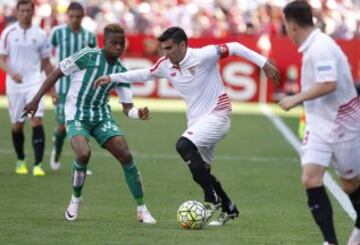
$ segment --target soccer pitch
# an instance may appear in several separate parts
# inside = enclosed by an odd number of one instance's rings
[[[174,102],[159,102],[161,110],[152,111],[152,120],[145,122],[126,119],[120,111],[115,111],[114,115],[124,132],[142,175],[147,205],[158,222],[155,226],[137,223],[135,204],[126,185],[121,167],[111,155],[97,146],[95,141],[91,140],[92,156],[89,165],[94,174],[87,178],[83,193],[83,200],[79,220],[72,223],[65,220],[64,213],[71,195],[71,165],[73,154],[67,142],[64,148],[61,170],[55,172],[50,170],[48,162],[51,145],[52,132],[55,125],[53,110],[47,110],[44,120],[46,131],[46,154],[43,164],[47,172],[45,177],[17,176],[14,172],[16,158],[12,148],[9,119],[7,109],[0,106],[0,121],[2,125],[0,132],[0,188],[1,192],[0,211],[0,244],[246,244],[322,244],[321,236],[306,206],[306,198],[300,182],[300,167],[297,154],[268,119],[260,113],[254,113],[255,107],[240,107],[235,106],[230,133],[218,146],[213,170],[239,208],[240,217],[222,227],[206,227],[200,231],[182,230],[176,222],[176,210],[183,201],[195,199],[202,201],[202,193],[192,180],[189,171],[176,152],[174,144],[186,127],[185,116],[181,105],[178,111],[172,112],[169,105]],[[345,243],[352,229],[352,222],[350,218],[335,200],[331,197],[337,234],[341,245]],[[32,163],[31,134],[30,128],[27,123],[25,136],[28,167]],[[284,117],[285,123],[296,132],[297,117]],[[144,106],[148,102],[142,101],[138,106]],[[119,107],[115,102],[112,107]]]

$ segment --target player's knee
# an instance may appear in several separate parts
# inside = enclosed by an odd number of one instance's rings
[[[15,133],[19,133],[23,131],[23,124],[21,123],[16,123],[12,125],[12,131]]]
[[[323,185],[322,178],[322,176],[312,175],[303,174],[301,180],[303,185],[305,189],[308,189],[321,186]]]
[[[197,149],[195,145],[188,139],[184,137],[180,137],[177,141],[175,146],[177,151],[183,159],[186,162],[190,160],[195,152],[197,152]]]
[[[350,194],[352,193],[359,188],[360,184],[359,185],[359,180],[358,178],[354,179],[342,179],[341,177],[341,184],[342,188],[345,193]]]
[[[85,149],[85,148],[83,149],[79,149],[76,153],[76,160],[84,164],[87,164],[90,158],[91,154],[91,153],[90,149]]]
[[[33,117],[35,118],[31,119],[31,126],[34,127],[41,126],[42,125],[42,121],[40,117]]]
[[[131,154],[128,150],[125,151],[121,153],[123,154],[120,154],[117,158],[124,167],[126,165],[133,162],[133,158]]]

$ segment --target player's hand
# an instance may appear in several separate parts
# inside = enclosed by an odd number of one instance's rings
[[[147,120],[151,119],[150,112],[148,108],[149,107],[142,107],[144,108],[139,108],[138,111],[139,119],[143,120]]]
[[[22,75],[17,73],[15,73],[11,75],[11,77],[14,81],[16,83],[22,83]]]
[[[98,77],[94,83],[94,87],[96,88],[100,86],[106,85],[110,83],[111,83],[111,81],[110,76],[100,76],[99,79]]]
[[[297,98],[295,94],[294,96],[287,96],[282,99],[279,103],[279,105],[283,110],[287,111],[293,108],[299,104],[300,103]]]
[[[38,108],[39,102],[40,101],[34,100],[33,100],[27,104],[26,105],[23,110],[23,113],[22,118],[28,115],[29,116],[32,118],[33,118]]]
[[[270,79],[276,84],[274,85],[278,85],[280,80],[280,73],[278,69],[273,65],[267,61],[263,67],[262,69],[263,69],[268,79]]]

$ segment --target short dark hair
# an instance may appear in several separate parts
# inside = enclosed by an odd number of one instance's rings
[[[307,1],[301,0],[295,0],[295,1],[288,3],[283,10],[283,11],[286,21],[293,21],[297,24],[302,27],[310,27],[314,26],[313,19],[312,9],[310,5]]]
[[[119,33],[125,35],[125,32],[122,26],[116,23],[112,23],[107,25],[104,27],[104,37],[106,40],[107,35],[111,33]]]
[[[34,8],[34,2],[31,0],[18,0],[16,5],[16,9],[19,9],[20,5],[22,5],[31,4],[33,10]]]
[[[82,5],[78,2],[71,2],[68,7],[67,10],[68,13],[70,10],[82,10],[80,11],[84,12],[84,9]]]
[[[158,37],[158,41],[161,42],[163,42],[168,40],[170,39],[174,41],[174,43],[176,43],[178,44],[183,41],[187,44],[186,45],[188,44],[188,38],[185,32],[182,28],[178,27],[171,27],[167,29]]]

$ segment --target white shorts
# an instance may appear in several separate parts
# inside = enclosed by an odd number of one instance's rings
[[[11,123],[24,122],[24,121],[26,117],[22,118],[20,117],[22,116],[25,105],[31,101],[36,94],[39,88],[40,87],[36,86],[33,89],[22,92],[12,93],[8,93],[7,96],[8,102],[8,106]],[[42,98],[39,104],[38,109],[35,115],[35,117],[43,117],[44,113],[44,101]]]
[[[320,137],[315,134],[310,134],[308,130],[304,135],[304,139],[302,149],[302,155],[301,159],[302,165],[309,164],[317,164],[322,166],[327,167],[331,164],[334,168],[339,176],[345,179],[350,179],[355,177],[360,174],[360,135],[354,139],[349,141],[334,143],[327,143],[323,141]]]
[[[225,116],[213,114],[207,114],[199,119],[189,127],[187,129],[182,136],[190,140],[198,149],[204,161],[209,164],[213,163],[214,155],[215,145],[225,137],[229,130],[231,125],[231,120],[229,116]]]

